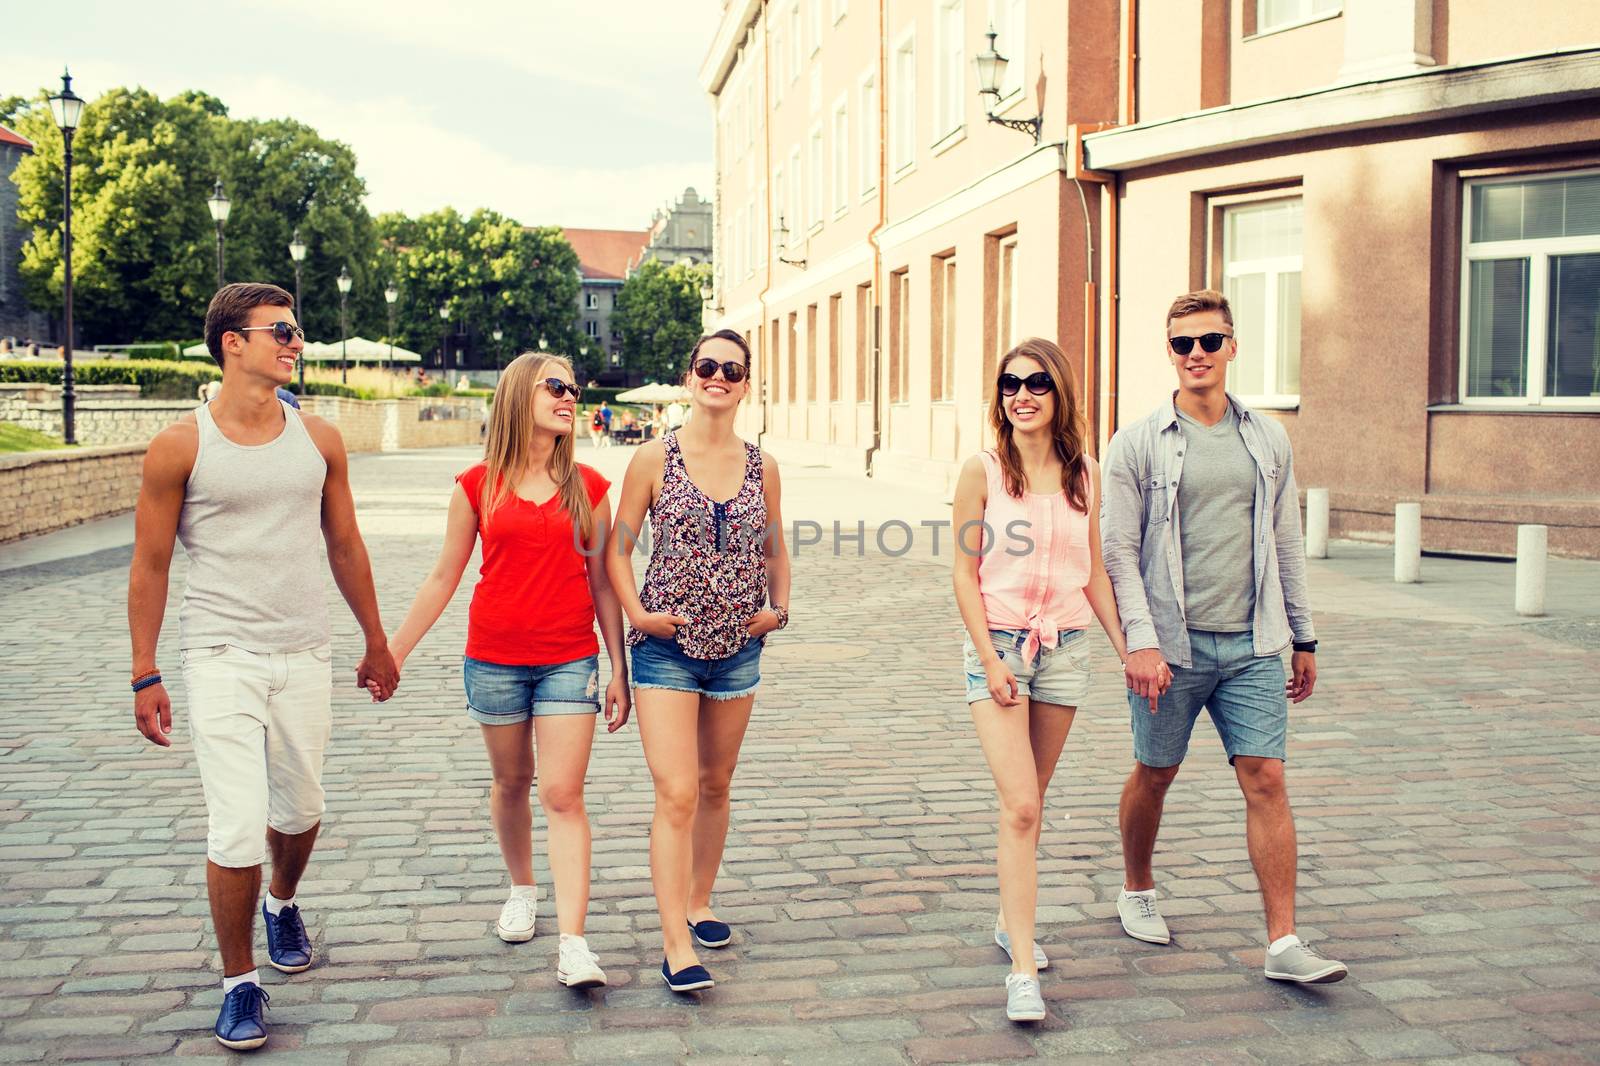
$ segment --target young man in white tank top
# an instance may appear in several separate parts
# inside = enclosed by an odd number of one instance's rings
[[[229,1049],[246,1050],[265,1044],[264,1001],[253,957],[253,928],[264,858],[271,855],[272,879],[262,907],[271,965],[290,974],[310,968],[313,952],[294,896],[313,849],[324,807],[320,773],[331,726],[331,652],[319,542],[325,542],[332,574],[365,634],[366,652],[356,669],[355,684],[386,700],[399,682],[379,614],[369,559],[357,526],[342,437],[330,423],[284,404],[274,391],[289,381],[304,345],[289,293],[274,285],[236,282],[217,291],[206,314],[204,339],[223,372],[221,393],[154,437],[145,458],[128,595],[136,725],[156,745],[171,746],[172,708],[157,666],[156,648],[167,601],[168,573],[175,538],[183,542],[190,563],[180,615],[180,647],[194,749],[208,810],[207,889],[224,969],[224,1001],[214,1033]]]

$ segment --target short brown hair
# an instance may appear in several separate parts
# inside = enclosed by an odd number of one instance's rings
[[[1171,321],[1175,318],[1206,311],[1218,311],[1230,327],[1235,325],[1228,300],[1222,293],[1214,290],[1204,289],[1181,295],[1170,306],[1167,316],[1167,327],[1170,328]]]
[[[248,317],[255,308],[263,306],[274,306],[294,309],[294,300],[290,293],[278,286],[266,283],[231,283],[218,290],[211,300],[205,317],[204,337],[208,350],[220,368],[223,364],[222,337],[225,332],[237,331],[248,324]]]

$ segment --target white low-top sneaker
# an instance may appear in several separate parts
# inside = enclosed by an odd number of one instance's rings
[[[1041,1021],[1047,1016],[1038,978],[1013,972],[1006,978],[1007,1004],[1006,1012],[1008,1019],[1015,1022],[1032,1021]]]
[[[1264,971],[1267,978],[1275,980],[1309,984],[1320,983],[1333,983],[1344,979],[1349,971],[1342,962],[1324,957],[1314,947],[1297,940],[1285,945],[1276,953],[1269,952],[1266,956]]]
[[[1130,893],[1124,890],[1119,893],[1117,907],[1123,930],[1129,936],[1142,941],[1158,944],[1170,944],[1170,934],[1167,926],[1159,911],[1154,892]]]
[[[537,889],[517,885],[512,891],[503,908],[496,925],[496,932],[501,940],[510,943],[526,942],[534,938],[537,906]]]
[[[994,931],[994,941],[1007,956],[1008,960],[1013,959],[1011,939],[1008,932],[997,926]],[[1044,951],[1035,939],[1032,953],[1036,969],[1041,971],[1049,968],[1049,961]]]
[[[563,934],[560,938],[557,980],[570,988],[586,988],[607,985],[606,975],[598,964],[597,956],[590,950],[584,937]]]

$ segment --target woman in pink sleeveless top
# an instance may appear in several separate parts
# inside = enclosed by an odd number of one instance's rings
[[[1034,941],[1037,884],[1036,861],[1044,797],[1079,704],[1088,692],[1089,623],[1097,618],[1120,658],[1126,658],[1125,642],[1112,588],[1101,561],[1099,518],[1100,475],[1096,462],[1085,454],[1073,375],[1061,350],[1048,340],[1029,338],[1008,352],[1000,362],[989,418],[998,446],[968,460],[960,475],[952,511],[958,546],[954,568],[955,595],[967,632],[965,659],[967,701],[999,795],[998,873],[1001,908],[993,936],[1013,964],[1007,979],[1007,1014],[1013,1021],[1038,1021],[1046,1016],[1037,974],[1049,961]]]

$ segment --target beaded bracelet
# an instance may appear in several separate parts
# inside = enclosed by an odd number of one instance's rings
[[[781,630],[787,626],[789,619],[789,614],[786,606],[775,604],[771,604],[768,609],[772,611],[777,617],[779,621],[777,629]]]
[[[159,676],[160,672],[159,669],[154,669],[135,675],[131,679],[131,683],[136,683],[147,678],[154,676]]]
[[[162,677],[158,672],[144,677],[136,681],[131,684],[132,691],[136,693],[144,689],[162,683]]]

